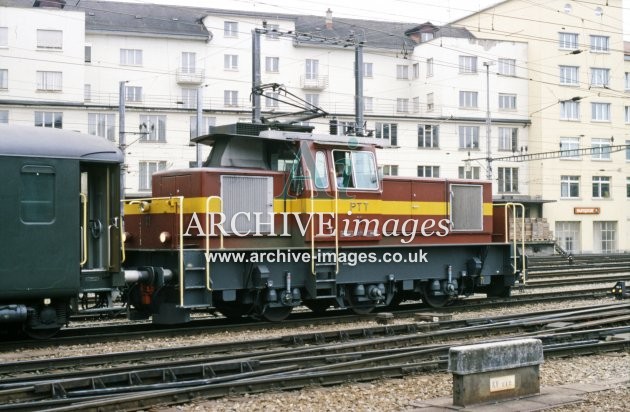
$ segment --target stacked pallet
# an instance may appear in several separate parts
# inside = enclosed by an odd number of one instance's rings
[[[517,218],[517,219],[508,219],[509,227],[509,240],[523,240],[523,228],[524,230],[524,241],[544,241],[553,240],[553,231],[550,231],[549,224],[545,218],[527,218],[523,219]]]

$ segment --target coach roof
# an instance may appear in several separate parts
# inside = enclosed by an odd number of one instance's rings
[[[0,124],[0,156],[12,156],[60,158],[122,163],[123,159],[122,153],[114,143],[101,137],[75,132],[51,128]]]

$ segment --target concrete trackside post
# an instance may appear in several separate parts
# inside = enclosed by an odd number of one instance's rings
[[[457,406],[467,406],[475,404],[539,394],[540,390],[539,366],[543,363],[543,352],[541,340],[535,339],[513,340],[455,347],[449,350],[448,370],[453,374],[453,404]]]

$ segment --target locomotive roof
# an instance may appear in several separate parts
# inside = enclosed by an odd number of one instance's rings
[[[97,161],[122,163],[123,159],[122,153],[114,143],[101,137],[65,130],[50,128],[0,124],[0,156],[14,156],[60,158]]]
[[[226,125],[216,126],[211,126],[207,135],[199,136],[192,139],[195,142],[212,146],[217,142],[230,139],[235,137],[243,139],[257,139],[271,141],[312,141],[316,143],[334,145],[342,145],[350,147],[375,146],[381,147],[382,143],[376,139],[369,137],[341,136],[326,134],[316,134],[311,132],[313,128],[309,126],[289,125],[282,125],[282,127],[251,123],[238,123]]]

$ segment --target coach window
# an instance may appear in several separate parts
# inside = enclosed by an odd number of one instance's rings
[[[328,188],[329,185],[328,174],[326,156],[324,152],[320,151],[316,152],[315,165],[315,187],[319,189],[323,189]]]
[[[23,223],[51,223],[54,219],[55,203],[54,205],[55,182],[55,173],[54,168],[49,166],[29,165],[24,165],[21,170],[20,216]]]

